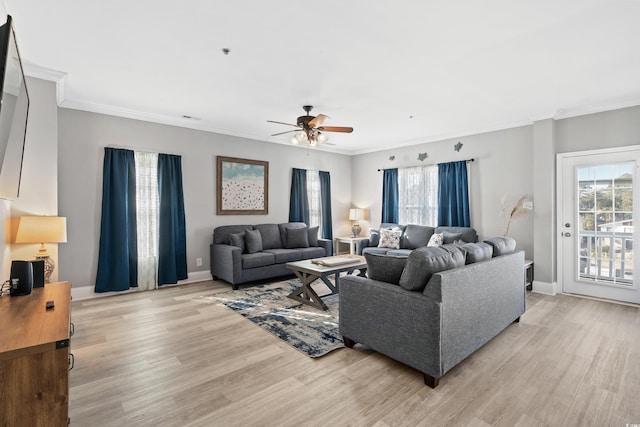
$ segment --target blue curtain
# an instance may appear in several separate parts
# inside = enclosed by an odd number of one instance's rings
[[[460,226],[469,227],[470,223],[467,170],[466,161],[453,162],[438,164],[438,226]]]
[[[160,153],[158,157],[159,222],[158,285],[169,284],[175,284],[179,280],[187,279],[186,235],[181,160],[181,156]]]
[[[309,205],[307,191],[307,185],[306,170],[302,169],[292,168],[292,175],[290,201],[289,222],[304,222],[305,224],[309,224]]]
[[[382,223],[398,223],[398,168],[384,170],[383,181],[382,210]]]
[[[130,150],[109,148],[105,148],[103,167],[102,209],[97,273],[95,287],[95,292],[121,291],[137,286],[137,245],[136,222],[136,194],[135,190],[136,182],[134,152]]]
[[[320,171],[319,176],[321,188],[321,196],[322,234],[322,238],[333,240],[332,227],[331,202],[330,173],[326,171]]]

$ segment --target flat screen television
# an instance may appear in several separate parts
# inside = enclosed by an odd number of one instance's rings
[[[0,198],[15,200],[19,195],[29,107],[29,98],[25,78],[13,28],[11,16],[7,16],[7,22],[0,27],[0,85],[1,89],[0,97]]]

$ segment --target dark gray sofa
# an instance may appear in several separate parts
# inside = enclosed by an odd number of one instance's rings
[[[240,283],[243,283],[293,274],[286,266],[287,262],[323,257],[332,255],[333,245],[331,240],[317,238],[318,227],[308,228],[306,224],[297,222],[288,223],[249,225],[230,225],[216,227],[213,232],[213,242],[210,246],[211,268],[211,273],[214,279],[219,278],[229,282],[235,291]],[[251,235],[253,240],[247,240],[247,231]],[[303,230],[306,230],[306,240],[304,239]]]
[[[443,233],[445,243],[452,243],[458,239],[467,242],[477,242],[478,238],[476,230],[469,227],[454,227],[442,226],[436,227],[410,224],[406,225],[391,223],[381,223],[379,228],[371,228],[369,238],[358,241],[356,245],[356,253],[362,255],[367,253],[384,254],[394,256],[408,256],[411,251],[418,248],[427,246],[430,239],[434,233]],[[395,229],[401,231],[400,242],[399,248],[395,249],[378,247],[379,241],[379,234],[381,229]]]
[[[421,248],[415,250],[406,258],[366,254],[369,277],[347,276],[340,280],[339,330],[348,348],[359,343],[423,372],[426,385],[435,388],[443,375],[514,322],[525,312],[524,251],[514,252],[515,242],[508,242],[508,238],[496,238],[477,244],[475,250],[466,244],[469,250],[463,257],[448,245],[438,248]],[[487,259],[487,246],[492,246],[490,255]]]

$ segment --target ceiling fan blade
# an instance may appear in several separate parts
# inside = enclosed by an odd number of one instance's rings
[[[281,124],[285,125],[292,126],[299,128],[299,126],[295,124],[293,124],[282,122],[270,120],[267,120],[267,122],[272,123]]]
[[[298,132],[298,130],[291,130],[289,131],[281,132],[279,133],[273,134],[270,136],[276,136],[285,134],[293,132]]]
[[[309,126],[314,127],[320,126],[330,117],[323,114],[318,114],[315,118],[310,121],[309,122]]]
[[[334,132],[350,133],[354,131],[352,127],[331,126],[326,126],[324,127],[319,127],[318,129],[319,131]]]

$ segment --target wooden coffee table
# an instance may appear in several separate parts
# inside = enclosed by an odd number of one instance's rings
[[[332,292],[329,296],[339,292],[339,279],[340,273],[353,274],[354,270],[358,270],[360,276],[365,276],[367,264],[364,257],[357,255],[344,255],[338,256],[291,262],[287,263],[287,267],[293,271],[300,280],[302,286],[294,290],[288,297],[303,303],[317,308],[323,310],[328,310],[326,305],[311,286],[314,281],[318,279],[322,280]],[[335,286],[328,278],[332,273],[334,277]],[[317,263],[325,261],[326,265],[319,264]]]

